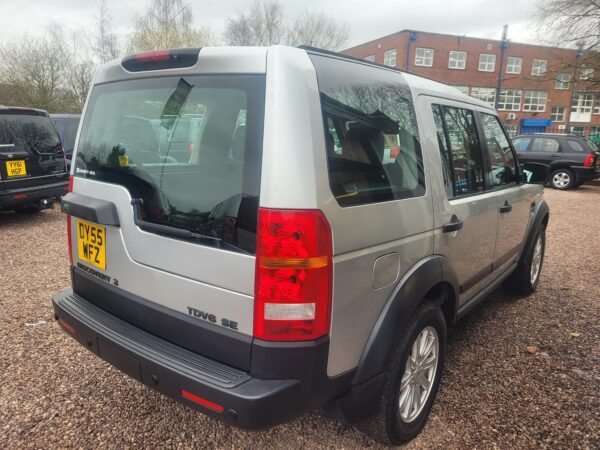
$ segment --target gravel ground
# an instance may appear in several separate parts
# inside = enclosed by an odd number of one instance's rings
[[[442,387],[424,432],[408,448],[504,448],[517,447],[600,448],[600,286],[598,279],[600,264],[600,187],[586,186],[571,192],[545,191],[552,213],[547,239],[547,251],[539,289],[533,296],[516,301],[499,290],[461,321],[451,332]],[[47,447],[242,447],[246,448],[305,447],[373,447],[377,445],[359,433],[316,412],[266,432],[250,433],[225,426],[158,394],[113,369],[72,340],[54,323],[50,298],[56,292],[69,286],[65,220],[57,210],[48,210],[30,217],[0,212],[0,366],[0,448]]]

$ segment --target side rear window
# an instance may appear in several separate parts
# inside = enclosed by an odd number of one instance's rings
[[[551,138],[538,138],[540,137],[534,139],[531,149],[531,151],[536,152],[540,152],[555,153],[559,151],[560,147],[558,140]]]
[[[322,56],[310,55],[317,72],[323,116],[330,186],[337,201],[342,207],[415,197],[424,195],[425,189],[422,156],[411,93],[401,74],[364,65]]]
[[[467,195],[482,192],[485,188],[481,148],[477,132],[474,111],[455,107],[442,106],[444,124],[451,155],[452,176],[455,196]]]
[[[73,149],[78,128],[80,119],[78,118],[70,118],[67,123],[65,144],[64,144],[66,149]]]
[[[573,140],[568,140],[568,147],[571,152],[582,153],[587,153],[588,151],[580,142]]]

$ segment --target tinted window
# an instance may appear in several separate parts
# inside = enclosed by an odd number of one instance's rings
[[[78,118],[69,118],[67,123],[66,136],[65,143],[64,144],[66,149],[70,150],[73,149],[76,137],[76,135],[80,119]]]
[[[333,58],[311,55],[317,74],[322,105],[330,185],[336,199],[341,206],[346,206],[408,198],[425,194],[424,177],[421,151],[411,93],[401,74]]]
[[[568,146],[571,151],[579,153],[587,153],[588,151],[580,142],[573,140],[568,140]]]
[[[485,189],[480,145],[477,132],[474,113],[470,110],[452,107],[444,106],[442,108],[444,113],[443,117],[450,146],[454,191],[457,196],[471,194],[479,192]]]
[[[559,151],[560,146],[559,142],[555,139],[551,138],[535,138],[530,151],[537,152],[548,152],[550,153]]]
[[[494,187],[510,185],[517,185],[517,167],[516,160],[510,145],[509,141],[502,128],[497,117],[489,114],[482,113],[480,117],[485,138],[488,156],[491,168],[490,177],[490,186]]]
[[[513,139],[513,144],[518,152],[525,152],[527,149],[531,140],[531,138],[515,138],[517,139]]]
[[[54,154],[60,150],[60,141],[51,119],[47,116],[16,114],[0,114],[0,144],[5,145],[4,150],[12,152],[16,148],[31,150],[38,154],[49,153]]]
[[[442,161],[442,169],[444,182],[448,198],[450,199],[454,197],[454,192],[451,171],[451,162],[450,145],[448,141],[448,137],[445,132],[444,128],[442,107],[438,105],[432,105],[433,111],[434,121],[436,128],[437,139],[440,152],[440,156]]]
[[[128,189],[132,197],[143,199],[141,218],[148,222],[186,230],[205,237],[190,237],[202,244],[213,245],[226,249],[254,252],[260,178],[262,137],[264,110],[264,75],[206,76],[170,77],[134,80],[98,85],[93,88],[83,125],[75,165],[76,176],[122,185]],[[199,134],[183,134],[193,137],[191,152],[185,149],[186,160],[170,157],[170,145],[162,149],[160,134],[177,135],[174,130],[182,117],[188,131],[191,125],[188,119],[205,113],[207,117]]]

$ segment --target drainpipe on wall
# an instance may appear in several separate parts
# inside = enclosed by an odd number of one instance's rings
[[[578,74],[579,66],[579,57],[583,56],[583,52],[580,48],[576,53],[576,65],[575,72],[572,83],[573,83],[569,108],[569,113],[565,132],[570,134],[571,124],[571,117],[573,106],[573,102],[576,89],[576,82]],[[578,44],[579,47],[582,44]]]
[[[508,49],[508,42],[507,37],[508,29],[508,25],[504,25],[503,30],[502,37],[502,41],[500,47],[501,52],[500,53],[500,59],[498,79],[497,90],[495,102],[495,108],[497,111],[502,87],[502,73],[504,54],[507,47]]]
[[[407,51],[405,71],[409,72],[411,48],[411,42],[416,41],[417,37],[417,36],[416,32],[411,32],[410,31],[409,36],[407,43]]]

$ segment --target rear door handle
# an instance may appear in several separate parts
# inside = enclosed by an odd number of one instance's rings
[[[504,205],[499,208],[500,213],[507,213],[512,211],[512,205],[509,204],[506,200]]]
[[[453,215],[450,222],[446,224],[444,224],[442,229],[444,233],[453,232],[460,230],[463,228],[463,221],[460,219],[455,215]]]

